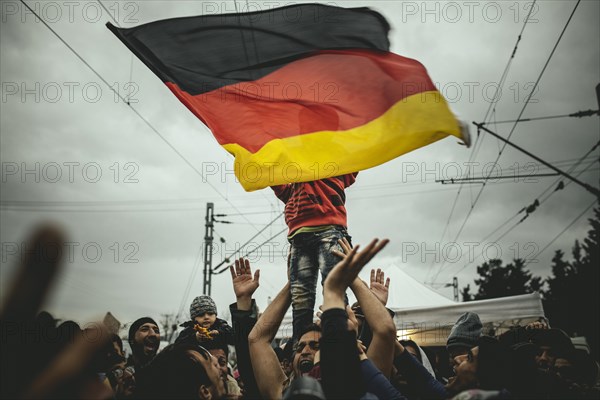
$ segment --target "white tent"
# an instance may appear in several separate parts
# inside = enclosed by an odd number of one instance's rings
[[[445,345],[447,337],[452,326],[463,313],[470,311],[479,314],[481,320],[484,325],[484,332],[489,333],[493,330],[497,333],[501,332],[516,324],[522,324],[533,321],[545,316],[542,305],[541,298],[538,293],[462,303],[457,303],[435,292],[413,278],[396,266],[392,265],[383,269],[386,275],[391,281],[389,298],[387,307],[393,310],[396,314],[394,321],[398,330],[398,337],[405,339],[410,338],[421,345],[430,346]],[[279,328],[276,338],[292,337],[292,314],[290,309]],[[361,278],[368,282],[370,270],[361,272]],[[321,296],[317,297],[317,308],[320,303]]]
[[[414,279],[400,268],[394,265],[383,269],[385,276],[390,278],[390,289],[387,307],[391,309],[396,309],[432,307],[457,304],[455,302],[447,298],[432,290],[423,284]],[[368,275],[365,280],[368,282]]]
[[[430,307],[456,304],[451,300],[428,288],[410,276],[405,272],[396,266],[392,265],[387,267],[382,268],[386,276],[390,278],[391,285],[387,308],[393,309],[402,308]],[[291,308],[284,318],[276,337],[279,338],[290,337],[292,334],[292,315]],[[369,282],[370,269],[365,269],[360,276],[364,281]],[[322,295],[318,292],[316,305],[317,309],[322,302]],[[351,296],[349,290],[350,302],[353,303],[353,296]],[[321,292],[320,283],[316,291]]]
[[[477,313],[484,326],[484,333],[500,333],[514,325],[521,325],[545,317],[541,299],[539,293],[530,294],[452,304],[443,306],[394,309],[396,314],[394,320],[400,338],[413,340],[423,346],[440,346],[445,345],[447,337],[453,324],[464,313],[468,311]]]

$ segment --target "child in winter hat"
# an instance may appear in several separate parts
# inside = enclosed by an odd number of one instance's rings
[[[180,334],[175,343],[186,341],[197,343],[208,349],[221,348],[226,348],[228,344],[233,344],[233,330],[226,321],[217,317],[217,308],[213,299],[208,294],[195,297],[190,306],[190,320],[180,326],[186,327]]]

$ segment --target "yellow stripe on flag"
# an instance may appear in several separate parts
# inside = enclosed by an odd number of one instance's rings
[[[450,110],[444,98],[436,91],[429,91],[410,96],[399,101],[378,118],[358,127],[343,131],[321,131],[270,141],[254,154],[236,144],[227,144],[222,146],[235,157],[235,170],[236,176],[246,191],[253,191],[267,187],[286,183],[311,181],[354,172],[370,168],[432,143],[449,135],[461,137],[459,123]]]

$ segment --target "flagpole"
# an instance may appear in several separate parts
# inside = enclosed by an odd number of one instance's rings
[[[567,173],[547,162],[538,157],[526,150],[502,137],[489,129],[488,129],[481,123],[473,122],[474,125],[495,137],[500,140],[520,151],[553,170],[581,186],[590,192],[600,198],[600,191],[597,189],[579,180],[573,176]]]

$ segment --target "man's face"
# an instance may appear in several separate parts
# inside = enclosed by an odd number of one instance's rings
[[[540,346],[539,352],[535,359],[538,367],[544,369],[548,369],[554,367],[556,359],[556,357],[552,350],[549,346]]]
[[[468,351],[467,354],[456,356],[453,361],[454,367],[455,377],[450,378],[448,385],[445,388],[452,393],[458,393],[464,390],[477,387],[478,383],[477,373],[478,367],[478,356],[479,348],[475,347]]]
[[[222,349],[212,349],[208,350],[211,355],[216,358],[221,372],[222,377],[224,380],[227,379],[228,371],[227,356],[224,350]]]
[[[209,353],[205,353],[208,357],[204,356],[198,352],[190,350],[189,352],[190,356],[201,364],[206,372],[210,382],[210,386],[206,385],[202,385],[199,388],[199,398],[204,398],[201,394],[202,387],[206,386],[210,393],[212,399],[221,399],[225,394],[225,389],[224,382],[221,376],[221,371],[219,367],[217,359]]]
[[[196,323],[205,328],[209,328],[210,327],[215,323],[216,319],[216,314],[207,312],[195,317],[194,320]]]
[[[315,355],[319,349],[319,341],[321,336],[321,332],[315,331],[311,331],[306,333],[302,336],[294,349],[293,368],[296,375],[299,376],[311,369],[314,364],[314,359]]]
[[[147,357],[154,357],[158,350],[160,342],[160,332],[158,326],[152,323],[148,322],[139,327],[135,334],[134,339],[135,347],[133,350],[135,354],[138,350],[144,353],[142,354]]]
[[[453,367],[455,358],[459,356],[465,355],[471,350],[467,347],[459,346],[455,346],[448,350],[448,363],[450,367]]]

